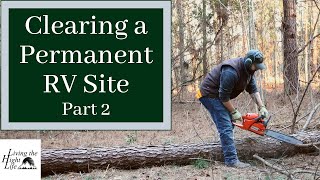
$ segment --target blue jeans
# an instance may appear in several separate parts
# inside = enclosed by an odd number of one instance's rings
[[[210,113],[219,133],[222,149],[224,156],[225,163],[226,165],[230,165],[234,164],[239,161],[238,158],[236,149],[234,141],[233,130],[234,127],[231,120],[231,115],[229,112],[222,103],[220,99],[218,98],[201,97],[199,100],[205,107],[209,112]]]

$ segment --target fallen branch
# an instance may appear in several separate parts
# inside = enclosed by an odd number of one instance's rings
[[[303,147],[308,147],[313,146],[320,145],[320,142],[316,142],[314,143],[302,144],[298,144],[294,146]]]
[[[276,170],[276,171],[286,175],[291,179],[293,179],[292,174],[285,170],[281,169],[281,168],[274,165],[268,162],[256,154],[252,156],[257,159],[263,163],[263,164],[267,165],[267,166],[272,168]]]
[[[320,106],[320,103],[316,105],[310,113],[307,120],[302,129],[302,131],[305,131],[306,127],[307,128],[311,121],[314,114]]]
[[[305,170],[297,169],[291,172],[285,169],[285,170],[277,166],[274,165],[276,164],[272,164],[265,160],[259,156],[255,154],[254,156],[253,154],[253,157],[260,161],[267,166],[274,169],[278,172],[288,176],[290,179],[294,179],[293,176],[294,174],[303,173],[313,174],[315,175],[314,178],[317,176],[320,176],[319,172],[318,174],[317,172],[318,166],[317,169],[313,171],[311,170]]]
[[[314,174],[316,176],[314,177],[319,176],[320,176],[320,174],[316,172],[316,169],[315,171],[307,170],[296,170],[292,172],[292,175],[300,173]]]
[[[316,179],[317,172],[319,167],[320,163],[318,163],[314,176],[314,179]]]

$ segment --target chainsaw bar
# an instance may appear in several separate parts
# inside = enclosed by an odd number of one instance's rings
[[[301,144],[303,144],[303,142],[291,136],[286,135],[278,132],[267,129],[266,131],[265,129],[265,135],[267,135],[268,136],[276,139],[282,141],[292,144],[296,145]]]

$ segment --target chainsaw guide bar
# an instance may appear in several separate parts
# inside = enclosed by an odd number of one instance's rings
[[[234,123],[232,124],[242,129],[250,131],[257,134],[261,136],[268,136],[281,141],[295,145],[299,145],[304,143],[294,137],[286,135],[276,131],[271,130],[266,128],[268,123],[269,122],[271,117],[270,116],[268,120],[265,120],[265,116],[261,115],[260,117],[258,114],[254,113],[247,113],[246,115],[242,116],[242,120],[243,118],[242,124]]]
[[[272,130],[267,129],[266,131],[265,129],[265,135],[276,139],[282,141],[292,144],[296,145],[303,144],[303,142],[291,136],[286,135]]]

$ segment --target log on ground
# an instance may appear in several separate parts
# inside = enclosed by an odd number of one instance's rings
[[[111,147],[83,148],[55,149],[43,149],[42,152],[41,166],[42,176],[59,173],[74,172],[89,172],[94,169],[107,169],[107,167],[126,169],[133,169],[145,167],[165,165],[183,165],[190,164],[196,158],[201,158],[210,159],[218,161],[222,161],[223,157],[220,143],[205,143],[201,144],[162,145],[154,146],[137,146],[121,147],[123,146]],[[241,160],[246,160],[253,159],[253,155],[257,153],[260,157],[269,158],[277,158],[285,156],[292,156],[299,153],[309,153],[318,151],[314,146],[302,147],[295,146],[266,137],[254,137],[236,141],[236,146],[238,151],[238,155]],[[292,135],[306,143],[320,142],[320,131],[314,131],[312,132],[302,132]]]

